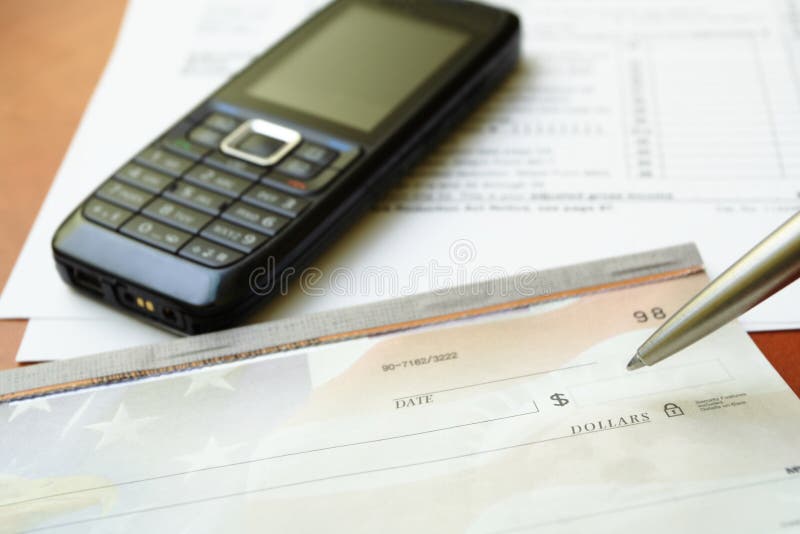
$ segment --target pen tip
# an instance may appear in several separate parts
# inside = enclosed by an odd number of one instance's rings
[[[627,371],[633,371],[639,369],[645,366],[644,362],[639,358],[638,354],[633,356],[627,365]]]

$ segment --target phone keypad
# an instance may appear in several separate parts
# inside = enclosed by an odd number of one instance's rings
[[[303,191],[312,192],[323,188],[338,176],[338,171],[331,169],[326,169],[310,180],[303,180],[275,171],[269,173],[262,178],[263,182],[291,191]]]
[[[169,189],[164,193],[166,197],[184,204],[190,207],[215,215],[222,211],[229,201],[227,197],[185,182],[179,182],[173,188]]]
[[[251,180],[257,180],[264,172],[263,168],[245,161],[224,154],[218,151],[215,151],[205,157],[204,163],[214,167]]]
[[[210,221],[212,217],[208,215],[163,198],[159,198],[151,202],[143,212],[144,214],[187,231],[196,233]]]
[[[262,185],[256,185],[242,198],[249,203],[293,217],[298,216],[310,203],[306,200],[292,196]]]
[[[163,149],[156,147],[151,147],[146,149],[136,156],[137,161],[154,169],[176,177],[181,175],[189,169],[194,163],[192,159],[180,156]]]
[[[202,126],[197,126],[189,134],[189,139],[194,142],[207,147],[216,147],[225,135],[224,133]]]
[[[263,167],[221,152],[220,142],[244,122],[236,117],[218,112],[212,112],[196,124],[181,123],[157,143],[143,150],[101,185],[83,207],[83,214],[88,220],[163,250],[213,268],[221,268],[240,260],[277,236],[312,205],[312,199],[304,197],[321,189],[337,177],[361,152],[356,148],[338,150],[322,143],[305,140],[272,167]],[[271,138],[255,135],[251,142],[255,151],[261,150],[266,154],[276,149]]]
[[[107,227],[116,230],[134,213],[132,212],[95,198],[91,198],[85,205],[84,210],[84,215],[90,220]]]
[[[242,254],[220,245],[201,238],[195,238],[180,250],[180,255],[211,267],[221,267],[229,264],[241,258]]]
[[[165,174],[148,169],[135,163],[129,163],[117,172],[116,177],[126,182],[131,185],[144,189],[152,193],[160,193],[166,186],[172,182],[173,178]]]
[[[254,230],[263,232],[271,236],[277,234],[289,220],[287,218],[269,211],[261,209],[243,202],[237,202],[223,213],[223,218],[242,225],[251,227]]]
[[[201,123],[207,127],[225,133],[230,133],[241,123],[237,119],[231,116],[216,112],[211,114]]]
[[[202,158],[211,150],[182,136],[175,135],[167,138],[162,142],[162,146],[172,151],[196,161]]]
[[[315,176],[319,172],[320,168],[312,163],[306,161],[296,157],[287,158],[277,166],[276,170],[281,173],[287,175],[303,180],[308,180]]]
[[[254,250],[267,240],[267,236],[222,220],[215,220],[203,230],[202,235],[208,238],[248,253]]]
[[[124,207],[135,211],[139,209],[143,206],[152,198],[151,194],[113,179],[105,182],[98,190],[96,194],[99,198],[116,203]]]
[[[192,236],[187,233],[143,216],[137,215],[120,228],[123,233],[149,243],[155,246],[171,252],[177,252]]]
[[[227,195],[237,197],[246,189],[252,185],[250,181],[233,175],[221,170],[216,169],[200,164],[191,169],[186,175],[185,179],[196,184],[204,186]]]
[[[338,153],[331,149],[315,144],[307,142],[303,142],[297,149],[294,154],[305,160],[320,166],[325,166],[332,162],[337,157]]]

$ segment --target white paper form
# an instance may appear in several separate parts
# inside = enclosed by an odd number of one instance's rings
[[[525,32],[523,59],[518,73],[444,145],[315,265],[330,275],[343,266],[359,281],[368,269],[391,269],[401,284],[423,290],[448,282],[462,270],[511,274],[522,267],[535,269],[690,240],[699,244],[714,276],[798,208],[798,144],[800,137],[796,52],[798,39],[796,5],[790,2],[663,1],[650,3],[610,1],[522,2],[508,5],[520,14]],[[113,313],[78,296],[57,280],[45,241],[80,195],[67,202],[59,195],[45,205],[41,219],[50,222],[37,225],[0,301],[0,315],[56,320],[40,323],[37,332],[45,332],[62,318],[107,317]],[[297,291],[269,305],[256,320],[336,307],[397,295],[391,291],[335,291],[331,283],[319,286],[312,298]],[[800,325],[796,301],[800,288],[791,287],[743,317],[747,329],[791,328]],[[137,57],[143,18],[128,17],[103,85],[116,71],[129,73],[120,50]],[[140,135],[94,176],[101,177],[170,121],[147,127],[143,117]],[[97,351],[88,336],[85,343],[20,356],[33,359]],[[185,87],[197,86],[197,99],[214,84],[182,76]],[[450,278],[414,277],[420,268],[427,274],[441,266],[450,269]],[[54,296],[48,301],[27,299],[33,287]],[[147,28],[151,43],[169,39],[156,28]],[[76,138],[73,151],[88,154],[91,143]],[[199,41],[187,39],[181,51],[184,58]],[[131,5],[130,12],[152,9],[142,0]],[[81,195],[100,180],[84,178]],[[80,166],[67,173],[68,159],[60,176],[77,177]],[[182,72],[185,58],[163,72]],[[131,344],[122,330],[118,332],[120,346]],[[87,131],[96,116],[90,111],[84,122]],[[466,242],[467,256],[452,254]],[[56,204],[61,211],[49,218]]]
[[[661,309],[673,309],[708,281],[702,273],[689,276],[561,301],[541,311],[534,308],[392,334],[359,339],[163,377],[0,405],[0,529],[4,532],[309,532],[602,532],[789,532],[800,520],[800,403],[738,326],[732,323],[674,358],[632,374],[624,370],[631,351],[653,331],[648,322],[636,322],[631,312],[638,309],[655,321]]]
[[[17,354],[17,362],[29,362],[62,359],[115,350],[121,347],[145,345],[175,339],[175,334],[155,328],[145,322],[128,316],[110,314],[105,318],[47,319],[32,319],[27,326]]]

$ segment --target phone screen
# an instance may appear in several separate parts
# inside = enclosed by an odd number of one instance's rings
[[[299,44],[245,90],[250,96],[366,132],[371,131],[387,116],[468,42],[470,35],[463,31],[411,16],[396,10],[363,4],[353,4],[342,10],[315,33]]]

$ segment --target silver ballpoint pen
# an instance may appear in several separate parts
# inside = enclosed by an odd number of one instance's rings
[[[626,367],[629,371],[652,365],[674,354],[716,330],[800,277],[800,213],[797,213],[769,235],[713,281],[671,317],[641,345]]]

